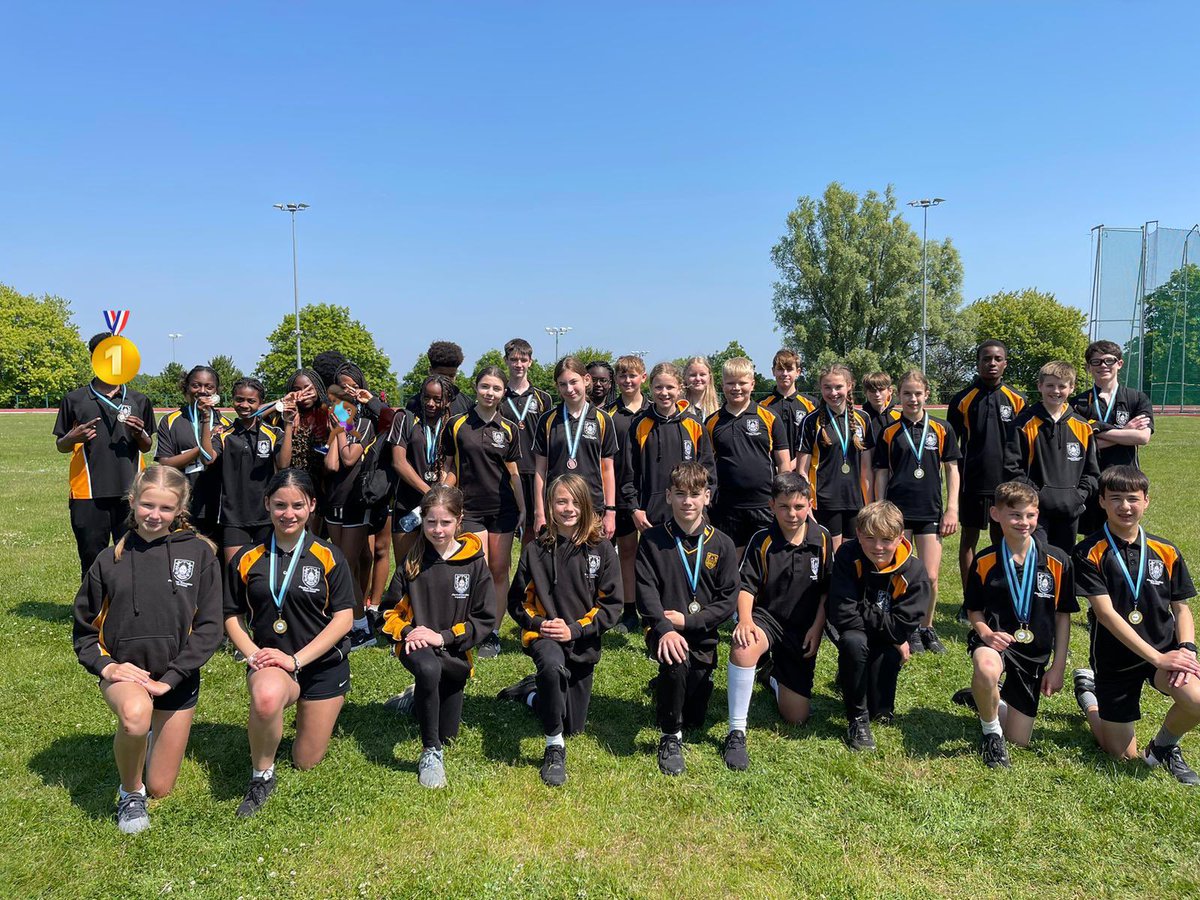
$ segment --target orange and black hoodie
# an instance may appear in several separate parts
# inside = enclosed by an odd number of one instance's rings
[[[414,627],[421,626],[440,632],[447,653],[462,657],[493,631],[496,623],[493,581],[483,551],[481,541],[471,532],[456,537],[461,546],[449,559],[443,559],[427,541],[418,573],[410,578],[405,561],[400,562],[382,602],[383,630],[397,646]]]
[[[844,542],[835,553],[827,604],[827,619],[838,631],[861,630],[871,639],[885,640],[889,643],[898,644],[907,641],[923,617],[931,600],[931,590],[925,568],[907,540],[902,539],[891,562],[880,570],[865,554],[856,539]]]
[[[74,607],[74,649],[81,664],[98,678],[109,663],[131,663],[149,672],[153,678],[175,688],[208,661],[223,639],[221,567],[211,546],[189,530],[180,530],[148,543],[133,530],[127,534],[120,560],[115,560],[115,547],[106,548],[91,566],[76,596]]]
[[[611,543],[603,540],[594,545],[577,543],[559,535],[552,543],[544,543],[540,538],[524,546],[508,598],[509,612],[520,628],[523,647],[528,648],[540,637],[540,625],[549,619],[560,618],[569,623],[572,640],[562,648],[568,661],[582,664],[598,662],[601,650],[600,636],[617,622],[623,608],[623,593],[619,561]]]
[[[702,422],[686,401],[678,401],[672,414],[663,417],[652,402],[634,417],[629,430],[628,440],[631,463],[633,498],[632,507],[644,511],[652,525],[662,524],[672,517],[666,499],[671,470],[682,462],[699,462],[709,473],[709,486],[716,487],[716,469],[711,442]]]

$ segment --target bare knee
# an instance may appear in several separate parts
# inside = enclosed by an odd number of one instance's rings
[[[145,779],[145,786],[148,796],[152,798],[159,799],[168,796],[173,789],[177,779],[177,773],[170,776],[166,776],[150,774]]]
[[[300,740],[293,745],[292,752],[292,763],[295,768],[302,771],[307,771],[317,766],[323,759],[325,755],[324,749],[318,752],[307,750],[300,746]]]
[[[792,725],[803,725],[809,717],[810,713],[808,709],[785,708],[781,707],[779,711],[784,721]]]
[[[153,712],[153,703],[147,695],[130,697],[122,700],[118,708],[118,716],[121,733],[128,737],[145,737],[150,731]]]
[[[281,714],[286,702],[285,692],[275,686],[259,686],[252,692],[251,701],[251,707],[252,715],[261,720],[267,720],[272,719]]]

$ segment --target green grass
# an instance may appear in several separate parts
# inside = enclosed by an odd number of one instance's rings
[[[0,891],[5,896],[216,896],[220,897],[437,896],[557,897],[1042,896],[1064,897],[1194,895],[1200,879],[1200,833],[1195,812],[1200,795],[1136,764],[1116,765],[1097,752],[1068,690],[1045,703],[1030,750],[1014,750],[1011,772],[986,771],[975,753],[979,724],[948,697],[970,677],[962,627],[952,621],[960,596],[955,539],[948,543],[938,624],[950,652],[917,657],[901,675],[897,726],[877,729],[878,754],[855,756],[842,746],[843,714],[834,686],[835,651],[824,644],[818,664],[813,718],[801,729],[780,724],[766,695],[756,692],[751,714],[749,773],[729,773],[718,758],[726,711],[722,667],[705,733],[689,735],[686,776],[670,780],[657,773],[652,707],[644,686],[656,669],[632,641],[609,635],[597,673],[588,733],[569,741],[569,783],[558,792],[543,788],[536,773],[544,741],[529,711],[493,700],[496,690],[532,670],[507,625],[502,657],[481,663],[468,690],[462,737],[447,753],[449,789],[431,793],[417,787],[414,762],[420,748],[415,723],[390,716],[381,704],[411,678],[379,649],[353,655],[354,688],[325,762],[306,774],[281,764],[278,790],[257,818],[240,822],[233,815],[249,774],[242,667],[221,653],[206,666],[196,724],[176,792],[151,806],[153,829],[133,840],[118,834],[112,815],[116,777],[110,749],[115,720],[70,649],[70,605],[77,583],[76,555],[66,516],[66,458],[53,451],[50,415],[0,416],[0,521],[3,657],[0,669],[0,774],[4,787],[0,835]],[[1199,557],[1190,487],[1200,419],[1164,419],[1144,461],[1157,487],[1147,525],[1178,542],[1193,561]],[[1149,738],[1167,707],[1162,698],[1147,692],[1138,739]],[[1072,633],[1074,660],[1087,659],[1082,623]],[[1200,741],[1189,735],[1183,749],[1200,764]]]

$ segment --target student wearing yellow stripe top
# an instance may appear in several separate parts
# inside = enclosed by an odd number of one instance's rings
[[[617,556],[610,542],[602,539],[586,483],[576,475],[564,475],[551,483],[549,523],[536,540],[524,548],[508,598],[509,611],[521,630],[522,646],[534,661],[536,673],[501,691],[498,697],[531,706],[541,718],[546,744],[540,775],[545,784],[558,787],[567,780],[565,737],[584,731],[590,702],[594,669],[601,656],[601,635],[615,624],[622,608],[622,587]]]
[[[877,444],[884,428],[901,418],[901,412],[893,402],[894,386],[891,376],[884,372],[873,372],[862,378],[862,386],[864,401],[861,408],[871,422],[873,435]]]
[[[460,531],[464,512],[462,493],[453,486],[435,485],[425,494],[422,505],[422,532],[397,570],[382,603],[384,633],[392,639],[395,655],[413,675],[416,683],[384,705],[402,714],[415,713],[420,725],[422,748],[418,763],[419,785],[432,789],[446,786],[443,746],[456,738],[460,727],[464,685],[473,673],[473,649],[493,630],[495,619],[493,584],[480,541],[473,533]]]
[[[617,434],[618,454],[615,460],[615,469],[617,484],[617,506],[614,539],[621,567],[624,593],[627,600],[625,620],[627,632],[637,630],[634,600],[636,588],[635,561],[639,531],[634,516],[637,504],[633,472],[632,425],[650,405],[642,391],[647,376],[644,363],[639,356],[628,355],[619,357],[615,366],[617,398],[606,410],[612,419]]]

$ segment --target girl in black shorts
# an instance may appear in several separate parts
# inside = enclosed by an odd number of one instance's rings
[[[423,496],[435,485],[442,481],[444,466],[442,452],[442,436],[449,418],[448,414],[451,398],[456,395],[452,382],[444,375],[430,375],[424,379],[420,393],[419,416],[406,409],[397,411],[388,435],[388,442],[391,447],[391,462],[399,478],[392,517],[393,551],[397,569],[401,566],[414,542],[419,538],[420,508]]]

